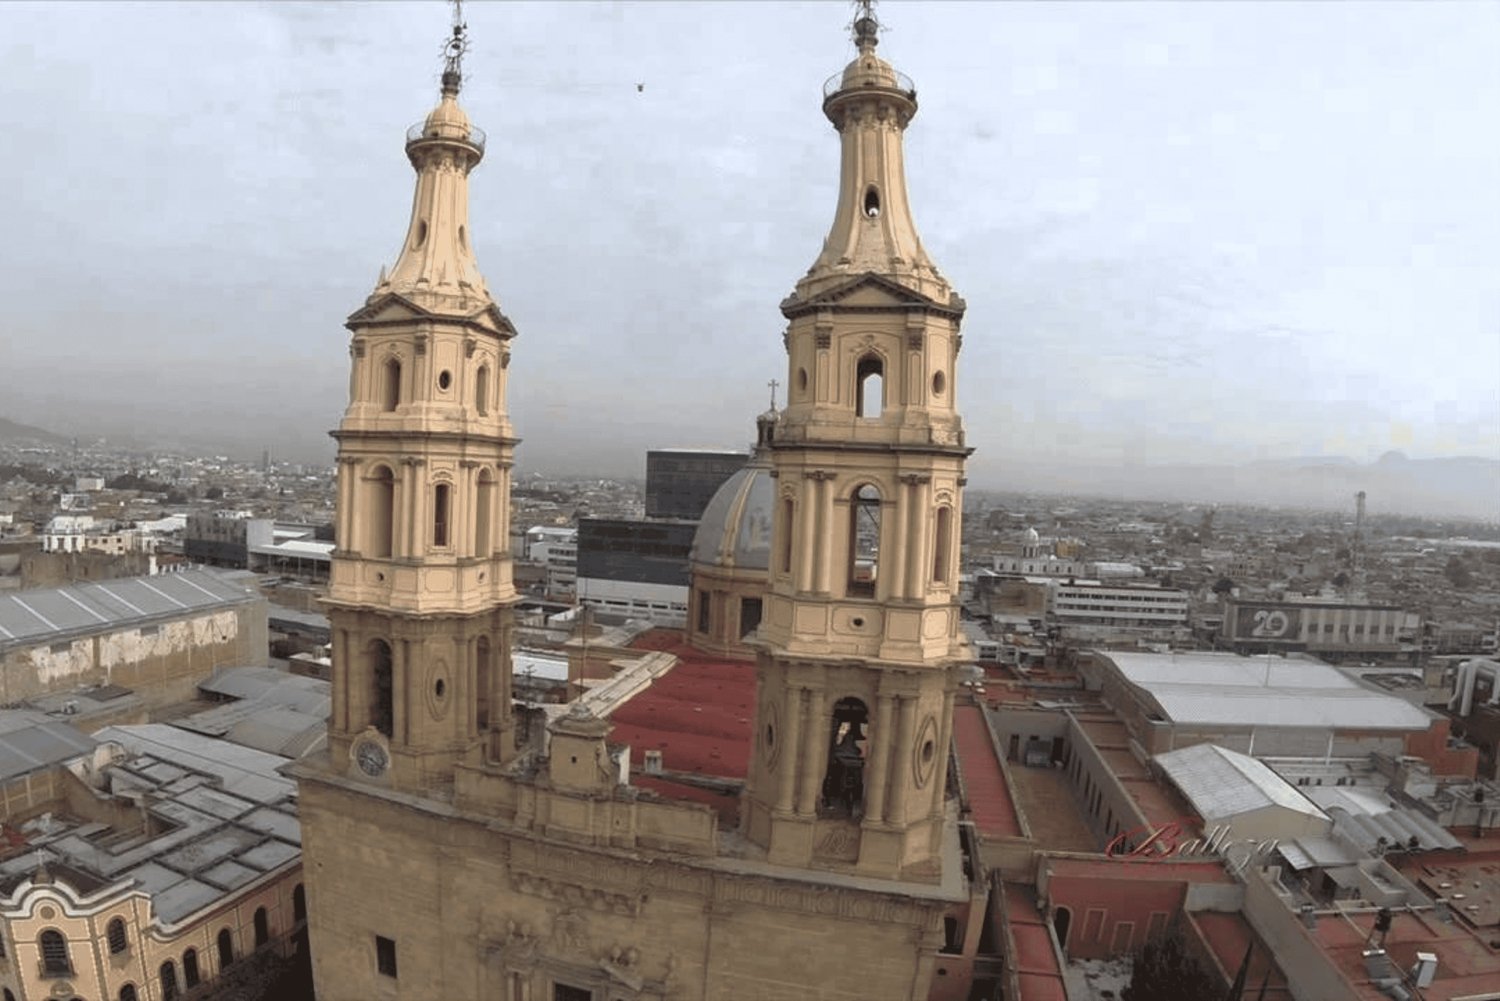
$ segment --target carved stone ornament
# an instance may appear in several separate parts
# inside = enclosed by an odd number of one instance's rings
[[[550,944],[554,951],[587,954],[589,950],[588,941],[588,925],[586,917],[574,909],[569,908],[557,911],[553,918]]]

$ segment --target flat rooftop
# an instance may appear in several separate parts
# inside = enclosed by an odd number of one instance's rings
[[[163,724],[105,728],[94,735],[99,743],[116,747],[114,760],[99,770],[93,784],[106,794],[140,800],[153,821],[149,826],[118,830],[108,824],[55,814],[23,825],[27,844],[0,864],[0,894],[9,895],[45,864],[55,878],[67,880],[83,893],[115,884],[147,893],[156,922],[172,924],[232,896],[243,887],[300,859],[300,827],[296,813],[295,784],[277,771],[288,759],[194,734]]]
[[[1096,650],[1095,657],[1114,666],[1122,678],[1155,702],[1165,719],[1174,723],[1225,726],[1295,727],[1352,730],[1426,731],[1436,717],[1398,697],[1365,687],[1331,665],[1308,659],[1289,659],[1268,655],[1249,657],[1223,652],[1177,652],[1162,654]]]

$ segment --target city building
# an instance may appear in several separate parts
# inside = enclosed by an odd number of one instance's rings
[[[606,611],[646,619],[664,627],[681,628],[686,626],[688,607],[688,559],[697,523],[693,521],[658,519],[646,520],[586,518],[579,521],[576,589],[580,601]]]
[[[1111,584],[1104,581],[1048,578],[1042,586],[1046,589],[1045,620],[1048,627],[1057,627],[1065,638],[1084,643],[1128,636],[1164,640],[1182,640],[1188,637],[1189,595],[1183,591],[1149,583]]]
[[[564,1001],[826,995],[962,999],[985,977],[975,960],[990,913],[987,883],[969,867],[947,783],[947,750],[964,647],[957,598],[962,475],[967,450],[954,400],[962,302],[926,257],[906,203],[901,137],[917,108],[914,86],[875,54],[878,26],[866,5],[854,22],[857,57],[826,87],[823,110],[840,134],[843,167],[836,219],[819,257],[783,305],[791,392],[771,453],[778,480],[768,594],[755,663],[707,660],[672,635],[647,634],[568,706],[515,709],[510,688],[513,589],[504,526],[513,438],[504,415],[504,363],[513,332],[486,289],[465,237],[467,176],[483,157],[483,138],[458,105],[463,28],[456,30],[438,107],[407,136],[418,189],[401,257],[349,323],[353,336],[351,400],[339,429],[339,529],[328,602],[334,649],[329,751],[290,766],[299,780],[315,977],[320,999],[468,996]],[[690,711],[712,692],[728,718]],[[578,581],[587,577],[582,530]]]
[[[130,578],[0,594],[0,704],[11,704],[49,694],[125,688],[134,692],[148,711],[192,698],[197,684],[217,667],[264,663],[267,649],[267,602],[262,596],[212,571],[196,570],[172,574]]]
[[[720,486],[746,463],[748,456],[743,451],[717,451],[705,449],[654,449],[647,452],[645,510],[647,518],[663,518],[696,521]]]
[[[1303,599],[1283,601],[1254,601],[1231,599],[1226,601],[1221,641],[1236,651],[1247,653],[1304,651],[1328,660],[1388,660],[1411,654],[1421,635],[1420,616],[1393,605],[1361,603],[1321,599]]]
[[[0,776],[7,810],[0,856],[0,986],[7,998],[23,1001],[77,997],[141,1001],[209,993],[268,958],[300,949],[306,912],[294,784],[276,772],[287,760],[159,724],[105,728],[90,738],[34,714],[0,711]]]

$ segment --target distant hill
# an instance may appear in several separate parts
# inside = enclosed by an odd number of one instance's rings
[[[1353,511],[1355,492],[1366,491],[1370,511],[1500,521],[1500,460],[1476,457],[1410,459],[1399,453],[1388,453],[1374,463],[1362,464],[1346,457],[1309,457],[1259,461],[1239,466],[1179,464],[1135,467],[1044,464],[1019,459],[998,462],[999,479],[1006,490],[1032,490],[1134,499],[1153,499],[1216,503],[1240,503],[1277,507]]]
[[[71,438],[32,426],[19,423],[0,417],[0,441],[23,444],[28,443],[57,446],[70,444]]]

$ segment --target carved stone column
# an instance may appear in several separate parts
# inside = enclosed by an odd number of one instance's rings
[[[805,716],[801,758],[802,762],[800,786],[797,801],[797,813],[806,816],[815,816],[826,764],[827,744],[827,727],[824,719],[826,694],[821,688],[812,688],[808,692]]]
[[[877,705],[869,779],[866,784],[865,816],[868,820],[883,821],[887,787],[890,779],[890,765],[892,746],[892,735],[890,731],[892,712],[892,697],[886,693],[877,696]]]

